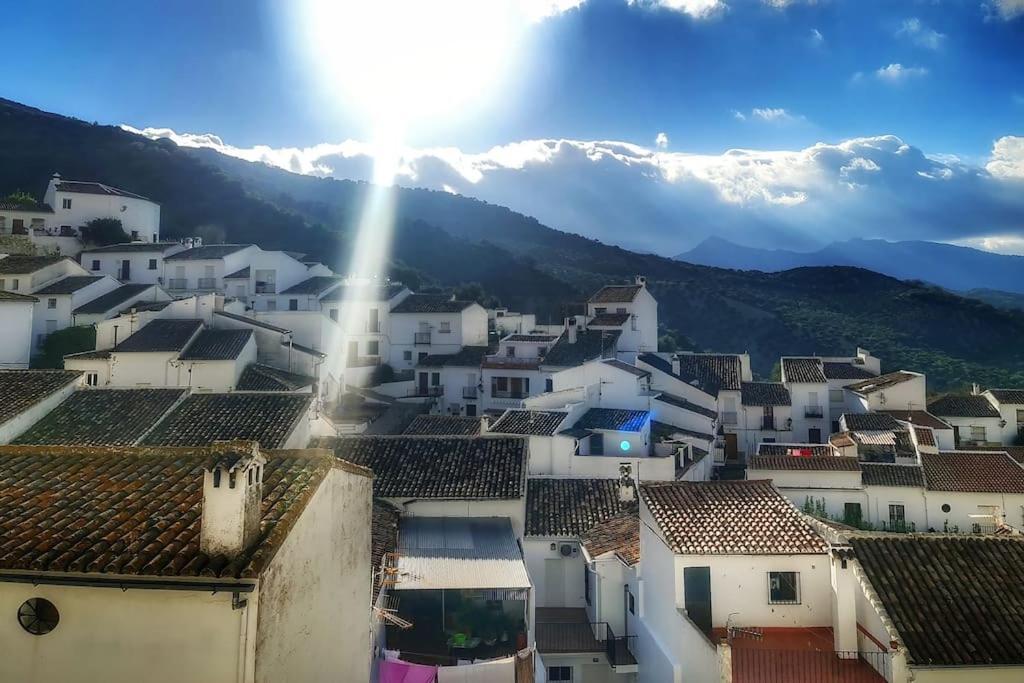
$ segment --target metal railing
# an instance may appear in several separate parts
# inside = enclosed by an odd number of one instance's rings
[[[478,396],[478,386],[464,386],[462,389],[462,399],[476,399]]]
[[[734,425],[738,423],[737,412],[732,411],[727,412],[721,412],[721,420],[722,424]]]
[[[168,280],[168,289],[173,290],[183,290],[187,289],[187,280],[183,278],[172,278]]]
[[[216,289],[216,278],[202,277],[198,279],[198,289],[205,290],[209,290]]]
[[[776,423],[774,418],[768,417],[762,417],[761,424],[761,431],[777,431]]]
[[[276,283],[256,282],[254,288],[254,292],[257,294],[272,294],[276,293]]]
[[[408,396],[413,397],[422,397],[426,396],[435,397],[443,395],[443,385],[435,385],[424,387],[417,385],[409,392]]]
[[[804,413],[805,418],[822,418],[824,415],[823,406],[805,406]]]
[[[891,657],[888,652],[874,651],[845,651],[781,650],[733,646],[732,651],[732,683],[792,682],[797,683],[880,683],[891,679]]]
[[[609,624],[605,623],[605,641],[606,654],[609,664],[614,667],[636,665],[637,661],[631,651],[632,640],[634,643],[636,636],[628,636],[616,637]]]
[[[414,335],[414,345],[431,345],[431,332],[415,332]]]

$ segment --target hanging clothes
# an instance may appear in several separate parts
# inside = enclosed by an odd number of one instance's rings
[[[501,659],[459,666],[439,667],[438,672],[438,683],[515,683],[515,657]]]
[[[379,663],[379,683],[434,683],[437,679],[438,667],[434,666],[417,664],[396,660],[385,659]]]

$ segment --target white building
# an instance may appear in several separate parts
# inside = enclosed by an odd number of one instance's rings
[[[33,350],[40,350],[46,337],[55,332],[82,324],[90,324],[96,319],[90,312],[83,312],[83,320],[80,324],[77,318],[77,311],[86,304],[120,287],[120,282],[109,276],[72,275],[50,283],[34,291],[33,295],[38,299],[33,316]]]
[[[68,370],[34,370],[0,369],[0,396],[4,397],[0,404],[0,444],[6,444],[19,436],[73,393],[83,382],[82,373]]]
[[[924,374],[908,371],[897,371],[845,385],[844,389],[846,401],[845,412],[869,412],[887,410],[924,410],[927,404],[926,397],[926,378]]]
[[[459,352],[452,354],[431,355],[417,363],[415,376],[414,395],[431,397],[435,400],[434,411],[446,415],[461,415],[474,417],[482,414],[481,400],[486,388],[482,385],[481,365],[488,352],[488,348],[481,346],[465,346]]]
[[[185,245],[175,242],[152,243],[148,242],[133,242],[96,247],[82,252],[79,256],[80,264],[92,274],[102,274],[111,276],[125,283],[150,284],[164,285],[164,259],[168,256],[185,250]]]
[[[233,288],[229,293],[227,285],[235,283],[232,278],[249,266],[251,260],[260,249],[253,244],[218,244],[196,246],[164,256],[163,276],[166,289],[173,294],[180,293],[219,292],[239,296]],[[247,289],[247,293],[276,293],[276,270],[263,270],[256,273],[254,286]],[[243,280],[238,280],[239,286]]]
[[[801,441],[805,436],[809,443],[820,443],[822,439],[821,427],[812,427],[809,431],[802,434],[795,429],[797,409],[792,404],[790,391],[785,384],[777,382],[742,382],[741,387],[741,409],[736,427],[736,433],[739,440],[738,446],[741,452],[749,456],[757,452],[758,444],[763,443]]]
[[[592,329],[615,331],[621,332],[617,349],[622,359],[632,362],[639,353],[656,352],[658,348],[658,328],[657,301],[648,290],[646,277],[637,276],[633,285],[608,285],[596,292],[587,302],[588,327]]]
[[[1001,432],[999,440],[1002,445],[1024,445],[1024,390],[1016,389],[989,389],[982,394],[993,404],[1000,413],[1000,419]]]
[[[952,426],[957,448],[1003,444],[1004,429],[1011,423],[1005,419],[1000,409],[984,394],[975,393],[967,395],[950,394],[931,401],[928,405],[928,411]],[[1013,418],[1016,425],[1016,414]]]
[[[782,380],[791,393],[793,404],[793,422],[797,441],[806,438],[810,429],[819,429],[823,435],[839,431],[838,424],[839,416],[846,411],[845,386],[870,379],[880,373],[880,360],[864,349],[858,348],[855,356],[803,357],[783,357],[780,363]],[[811,442],[821,442],[820,438]]]
[[[0,368],[11,369],[23,369],[29,366],[33,341],[33,318],[35,306],[38,302],[37,297],[0,290]]]
[[[0,663],[0,679],[24,681],[153,681],[266,682],[288,680],[370,679],[370,529],[372,476],[368,470],[339,462],[323,451],[260,451],[248,442],[229,442],[185,451],[23,446],[5,447],[0,462],[4,480],[18,479],[31,485],[6,489],[0,508],[0,526],[6,539],[48,539],[54,546],[23,542],[8,555],[0,579],[0,602],[12,616],[0,626],[0,637],[12,647]],[[112,468],[125,495],[110,495],[109,479],[95,475],[98,468]],[[42,501],[58,496],[67,507],[60,511]],[[335,626],[344,623],[346,636],[339,640]],[[59,554],[46,551],[48,547],[64,548]]]
[[[418,294],[410,294],[402,298],[390,311],[390,365],[397,370],[412,369],[419,362],[431,355],[455,354],[465,346],[488,346],[487,310],[475,302],[454,300],[445,296]]]
[[[120,221],[125,232],[134,241],[159,242],[160,230],[160,205],[137,194],[96,182],[63,180],[59,174],[54,174],[49,183],[44,198],[44,203],[53,209],[52,223],[47,224],[48,229],[75,233],[89,221],[99,218],[115,218]]]
[[[24,294],[30,294],[50,283],[70,275],[87,275],[90,274],[71,258],[53,255],[45,256],[31,256],[15,254],[0,254],[0,290]]]

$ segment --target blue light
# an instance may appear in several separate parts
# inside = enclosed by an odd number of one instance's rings
[[[620,443],[620,449],[625,452],[630,450],[631,446],[630,442],[627,440],[622,440]]]

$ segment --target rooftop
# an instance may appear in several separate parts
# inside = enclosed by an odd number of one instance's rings
[[[699,414],[712,419],[718,418],[715,410],[701,406],[690,401],[683,397],[666,392],[660,392],[655,398],[658,400],[673,406]]]
[[[867,379],[876,376],[864,367],[853,363],[827,361],[822,363],[824,376],[829,380],[854,380]]]
[[[791,383],[825,383],[827,379],[824,373],[821,359],[813,358],[783,358],[781,362],[783,382]]]
[[[321,302],[328,302],[359,301],[363,302],[374,301],[382,302],[387,301],[406,289],[404,285],[394,283],[386,285],[375,285],[371,286],[361,285],[342,285],[331,290],[321,297]]]
[[[915,379],[920,376],[916,374],[904,371],[897,371],[869,378],[862,381],[847,385],[846,388],[863,395],[867,395]]]
[[[53,446],[1,446],[0,451],[0,480],[6,484],[0,501],[0,570],[172,577],[255,578],[268,566],[292,525],[334,463],[327,455],[292,451],[266,452],[260,535],[250,548],[233,561],[221,556],[210,557],[199,551],[203,469],[218,452],[211,448],[80,448]]]
[[[744,406],[791,406],[791,394],[784,384],[777,382],[742,382],[741,401]]]
[[[627,566],[635,566],[640,560],[639,519],[636,510],[628,510],[620,513],[604,521],[598,523],[585,532],[580,538],[582,544],[591,558],[596,558],[611,552]]]
[[[290,287],[279,293],[282,295],[319,295],[339,285],[344,280],[336,276],[313,276]]]
[[[143,442],[147,445],[178,446],[196,446],[209,444],[215,441],[245,439],[259,442],[263,448],[278,448],[284,445],[305,416],[313,397],[309,394],[232,392],[227,394],[207,393],[189,395],[146,436]]]
[[[40,202],[34,204],[20,201],[13,201],[0,199],[0,211],[35,213],[54,213],[52,208],[47,204]]]
[[[164,253],[173,248],[180,246],[178,242],[145,242],[138,241],[134,242],[120,243],[91,248],[82,252],[83,255],[110,253],[144,253],[148,252],[159,253]]]
[[[90,181],[81,181],[61,180],[56,183],[55,187],[56,191],[81,194],[94,194],[110,196],[118,196],[152,201],[147,198],[134,193],[98,182]]]
[[[236,390],[243,391],[280,391],[291,392],[316,384],[316,378],[286,371],[262,364],[253,363],[247,366],[236,385]]]
[[[554,367],[574,367],[594,359],[607,357],[614,354],[621,331],[615,330],[596,330],[589,329],[578,331],[576,343],[570,343],[567,334],[563,334],[548,351],[542,361],[542,365]]]
[[[11,254],[0,259],[0,274],[28,274],[62,261],[65,257],[53,255],[43,256],[22,255],[18,254]]]
[[[253,317],[231,313],[226,311],[214,311],[214,314],[232,320],[255,326],[282,334],[290,333],[290,330],[285,329],[257,319]]]
[[[34,292],[34,296],[63,295],[72,294],[102,279],[104,276],[78,275],[72,275],[53,282]]]
[[[651,412],[644,410],[628,410],[601,408],[591,408],[579,418],[579,420],[572,426],[577,429],[597,429],[614,431],[635,432],[641,431],[649,419]]]
[[[870,486],[924,487],[924,474],[922,468],[917,465],[907,465],[876,463],[861,463],[862,485]]]
[[[254,245],[250,244],[217,244],[215,245],[205,245],[184,250],[165,257],[165,261],[180,260],[193,260],[220,259]]]
[[[0,424],[4,423],[80,379],[83,373],[76,371],[54,370],[0,370],[0,395],[3,399],[0,403]]]
[[[757,470],[791,470],[814,471],[840,471],[855,472],[860,471],[860,463],[856,457],[847,457],[828,455],[797,456],[791,455],[757,455],[751,457],[748,462],[748,469]]]
[[[934,415],[924,410],[884,410],[879,412],[890,415],[894,418],[898,420],[911,423],[916,426],[929,427],[933,429],[951,429],[951,426]]]
[[[931,453],[921,453],[920,458],[928,490],[959,492],[992,492],[1024,494],[1024,469],[1004,451],[944,451],[937,454]]]
[[[884,610],[886,626],[895,630],[908,651],[912,663],[921,666],[988,666],[1024,664],[1024,593],[1019,589],[1024,582],[1024,539],[928,534],[879,537],[854,537],[850,541],[857,558]]]
[[[991,389],[987,391],[1001,404],[1007,404],[1024,405],[1024,389]]]
[[[509,409],[498,420],[491,425],[489,431],[495,433],[538,436],[553,436],[568,414],[563,411],[548,411]]]
[[[233,360],[238,358],[248,343],[253,337],[252,329],[236,330],[222,329],[218,330],[206,329],[199,334],[184,353],[180,355],[179,359],[192,361],[201,360],[213,361],[220,360]]]
[[[119,287],[108,292],[74,309],[74,314],[102,314],[120,307],[130,300],[141,295],[154,286],[147,284],[124,284]]]
[[[374,494],[380,497],[393,498],[468,499],[516,499],[524,495],[526,468],[526,448],[524,439],[483,437],[474,438],[460,437],[361,436],[353,437],[318,438],[313,441],[319,447],[332,448],[338,458],[372,469],[374,476]]]
[[[904,429],[891,414],[883,413],[845,413],[842,417],[848,430],[859,431],[898,431]]]
[[[417,415],[402,433],[406,435],[459,436],[475,436],[479,434],[480,428],[480,418],[449,415]]]
[[[649,353],[639,354],[639,360],[661,371],[714,396],[721,390],[741,390],[741,376],[739,356],[731,354],[708,354],[680,353],[676,355],[680,362],[680,373],[673,373],[672,361],[657,354]]]
[[[605,303],[625,303],[632,302],[643,288],[641,285],[608,285],[603,287],[590,297],[589,302],[594,304]]]
[[[16,439],[14,444],[34,444],[100,446],[126,446],[136,444],[188,390],[178,388],[161,389],[79,389]]]
[[[655,522],[675,553],[709,555],[719,554],[740,555],[807,554],[825,553],[827,545],[795,507],[773,487],[770,481],[735,481],[651,483],[641,485],[641,495]]]
[[[391,310],[392,313],[457,313],[473,305],[473,301],[454,300],[443,295],[411,294],[404,299]]]
[[[650,376],[650,372],[637,367],[614,358],[611,358],[600,361],[604,364],[630,374],[636,377],[645,377]]]
[[[112,351],[117,352],[181,352],[197,332],[202,329],[203,323],[198,319],[154,319],[116,346]]]
[[[928,412],[938,416],[959,417],[1000,418],[1000,412],[982,395],[955,395],[951,394],[939,398],[928,403]]]
[[[582,536],[597,525],[608,520],[625,511],[636,509],[636,502],[623,502],[619,496],[619,484],[617,479],[529,478],[527,489],[525,534],[529,536],[578,538]]]
[[[557,335],[543,334],[518,334],[512,334],[504,338],[503,341],[538,343],[545,343],[553,341],[557,339]]]
[[[224,276],[224,280],[234,280],[249,279],[251,271],[250,265],[245,267]]]
[[[0,290],[0,302],[8,302],[31,303],[39,301],[39,299],[33,296],[29,295],[12,292],[4,290]]]
[[[630,314],[626,313],[606,313],[595,316],[586,324],[590,327],[620,327],[630,319]]]
[[[479,367],[489,351],[488,347],[482,346],[465,346],[457,352],[453,354],[432,354],[417,363],[418,366],[427,367],[443,367],[447,366],[456,367]]]
[[[798,457],[817,456],[834,456],[834,451],[830,444],[777,443],[773,443],[763,442],[758,445],[758,455],[765,456],[794,456]]]

